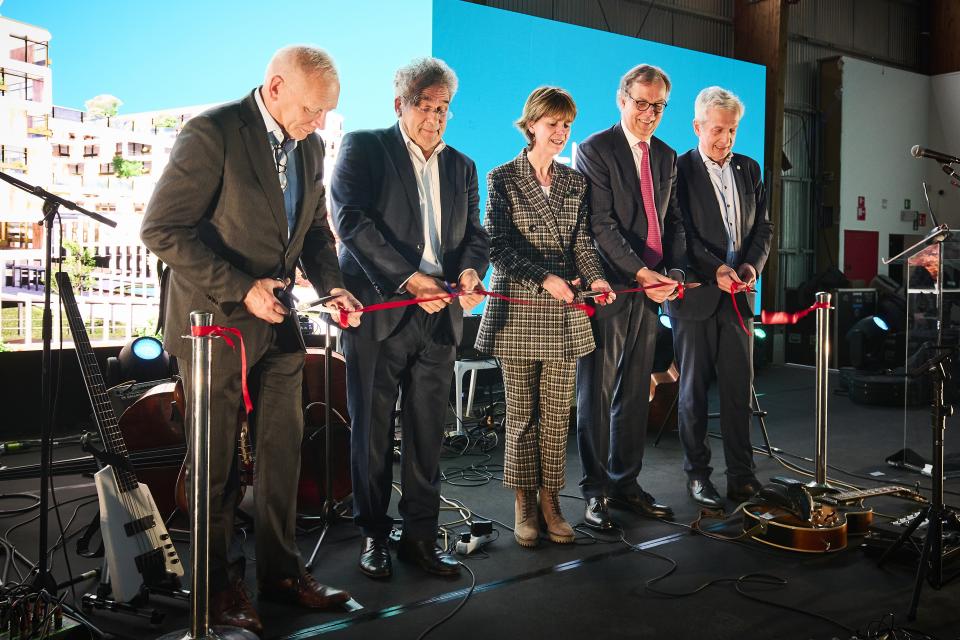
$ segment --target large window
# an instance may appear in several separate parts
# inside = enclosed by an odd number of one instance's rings
[[[7,96],[14,97],[31,101],[42,101],[43,97],[43,89],[44,83],[43,79],[0,68],[0,96]]]
[[[27,149],[22,147],[18,147],[3,145],[0,148],[0,168],[21,173],[26,173],[27,169]]]
[[[7,47],[10,59],[37,65],[38,66],[48,66],[49,62],[48,51],[49,47],[47,42],[43,42],[33,41],[25,37],[10,35],[7,41]]]
[[[100,145],[90,144],[92,145],[84,145],[84,152],[83,157],[88,158],[97,157],[100,153]]]
[[[55,157],[70,157],[70,149],[69,145],[59,144],[52,144],[52,155]]]

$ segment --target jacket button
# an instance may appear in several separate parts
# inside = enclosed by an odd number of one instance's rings
[[[425,247],[424,246],[422,243],[418,243],[417,245],[417,249],[420,250],[421,250]]]
[[[529,230],[532,232],[536,231],[537,227],[535,224],[534,225],[530,225]]]

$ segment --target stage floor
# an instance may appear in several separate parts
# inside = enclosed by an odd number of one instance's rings
[[[674,431],[653,447],[654,433],[649,434],[641,482],[644,488],[677,512],[674,524],[612,511],[624,528],[622,537],[580,534],[574,545],[555,545],[545,540],[535,549],[520,548],[506,528],[495,524],[500,536],[481,553],[462,558],[476,576],[476,587],[464,608],[429,637],[462,639],[504,637],[602,638],[794,639],[845,638],[879,628],[885,615],[893,614],[897,623],[945,640],[960,638],[960,580],[937,591],[925,585],[916,622],[906,621],[917,560],[910,554],[880,567],[853,542],[846,550],[827,554],[800,554],[745,541],[719,541],[689,531],[699,511],[686,494],[680,446]],[[394,559],[394,576],[388,581],[369,580],[358,570],[359,532],[348,520],[335,523],[321,549],[313,573],[321,581],[350,591],[362,610],[314,613],[276,604],[259,605],[266,638],[414,638],[455,608],[471,585],[470,574],[451,580],[430,577]],[[894,482],[920,483],[929,496],[930,478],[887,466],[884,459],[906,447],[929,459],[932,445],[929,410],[861,406],[832,391],[829,397],[829,477],[866,488]],[[788,461],[811,469],[815,446],[813,369],[769,366],[757,373],[756,386],[772,444]],[[441,462],[448,478],[441,493],[469,508],[474,516],[513,524],[512,494],[499,482],[504,447],[501,443],[486,455],[475,451],[460,456],[451,448]],[[94,612],[92,621],[121,638],[146,638],[187,626],[189,604],[154,596],[150,604],[167,615],[159,629],[140,618],[109,612]],[[72,533],[93,516],[95,491],[90,476],[57,476],[57,495],[61,508],[64,524]],[[36,559],[37,522],[34,513],[0,518],[6,536],[27,558]],[[584,506],[577,487],[580,471],[574,434],[570,435],[563,510],[573,524],[581,521]],[[869,502],[880,515],[899,517],[918,509],[914,502],[880,497]],[[774,475],[794,475],[768,456],[756,454],[758,476],[763,481]],[[241,537],[247,557],[247,582],[255,594],[254,531],[246,530]],[[73,574],[99,566],[98,561],[77,557],[72,540],[67,549]],[[37,480],[7,480],[0,493],[36,492]],[[717,489],[724,491],[722,446],[712,438]],[[720,535],[736,535],[740,530],[739,514],[725,522],[711,521]],[[0,464],[11,466],[36,462],[37,455],[30,452],[0,457]],[[948,421],[946,454],[960,451],[955,418]],[[61,551],[52,555],[55,576],[66,581],[68,571]],[[947,502],[960,505],[960,480],[947,480]],[[318,533],[303,533],[298,540],[305,558],[312,550]],[[182,560],[189,566],[189,550],[183,535],[175,536]],[[753,574],[766,574],[765,585],[736,579]],[[453,508],[442,513],[441,522],[457,521],[461,514]],[[946,577],[960,569],[960,561],[946,564]],[[77,596],[96,587],[88,582],[76,586]],[[652,585],[653,593],[646,583],[674,568],[672,574]],[[56,519],[51,518],[51,544],[59,535]],[[55,457],[73,457],[75,451],[56,449]],[[764,444],[755,423],[753,444]],[[0,509],[23,506],[11,500]],[[66,525],[79,504],[78,517]],[[711,586],[685,596],[708,582]]]

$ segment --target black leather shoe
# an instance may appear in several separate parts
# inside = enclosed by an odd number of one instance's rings
[[[723,500],[713,484],[709,479],[690,479],[687,483],[687,489],[689,494],[695,502],[703,506],[714,509],[719,509],[723,508]]]
[[[613,507],[632,511],[640,515],[657,518],[665,518],[670,519],[674,515],[672,509],[668,506],[656,503],[652,495],[640,489],[636,493],[614,497],[610,499],[610,503]]]
[[[588,498],[583,519],[585,525],[593,529],[603,531],[608,531],[614,528],[617,524],[610,518],[606,497],[593,497]]]
[[[364,537],[360,554],[359,565],[362,572],[369,577],[378,579],[390,577],[392,572],[391,559],[387,542],[386,540],[369,537]]]
[[[760,490],[762,485],[755,477],[736,480],[728,479],[727,486],[727,496],[732,500],[738,503],[744,502],[748,500]]]
[[[401,538],[398,549],[397,557],[402,561],[416,564],[426,572],[436,575],[450,577],[458,576],[460,572],[459,563],[452,557],[443,553],[431,540],[405,540]]]

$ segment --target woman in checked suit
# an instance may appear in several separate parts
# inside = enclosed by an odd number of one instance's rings
[[[585,178],[576,171],[553,160],[566,146],[577,107],[568,92],[554,87],[540,87],[531,93],[516,124],[529,143],[515,159],[492,170],[488,177],[488,195],[485,224],[490,236],[493,291],[508,297],[533,300],[533,305],[513,304],[494,298],[488,300],[478,333],[476,349],[499,357],[503,374],[507,408],[504,484],[515,490],[515,538],[521,546],[534,547],[539,539],[538,513],[542,513],[549,539],[557,543],[572,543],[575,532],[560,511],[558,492],[564,486],[567,434],[577,358],[596,348],[587,315],[568,303],[584,301],[577,285],[594,292],[610,291],[589,233]]]

